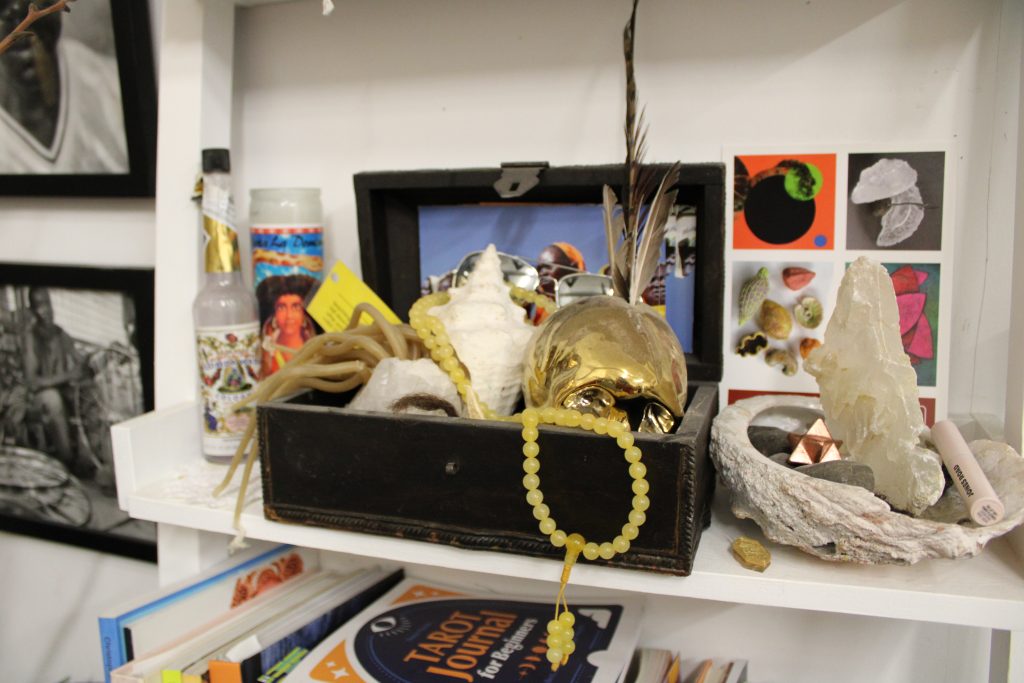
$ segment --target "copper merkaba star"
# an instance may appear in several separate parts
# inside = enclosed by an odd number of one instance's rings
[[[794,449],[787,461],[790,465],[804,465],[841,459],[839,448],[843,443],[833,439],[823,420],[819,417],[803,435],[793,433],[789,434],[789,442]]]

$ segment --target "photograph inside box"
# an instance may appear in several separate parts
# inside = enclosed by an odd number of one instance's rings
[[[537,271],[538,290],[553,298],[567,290],[565,276],[582,273],[609,274],[609,255],[605,235],[601,229],[603,207],[598,204],[561,204],[509,203],[498,205],[488,204],[424,207],[419,208],[419,241],[430,248],[421,248],[419,264],[424,294],[449,289],[456,275],[457,267],[467,254],[493,243],[499,252],[518,256]],[[671,210],[655,272],[641,299],[664,316],[687,353],[693,353],[693,306],[696,275],[696,206],[674,205]]]

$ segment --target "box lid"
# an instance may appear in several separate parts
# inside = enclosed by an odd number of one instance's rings
[[[619,191],[624,177],[624,165],[549,167],[544,162],[533,164],[507,164],[499,168],[367,172],[354,175],[363,278],[402,319],[421,293],[426,278],[433,273],[422,272],[423,250],[439,250],[452,256],[446,269],[454,269],[463,254],[484,248],[496,229],[507,229],[522,237],[524,221],[498,218],[496,224],[480,228],[479,240],[466,232],[466,225],[453,229],[451,239],[424,234],[427,221],[444,220],[448,209],[475,207],[491,215],[500,207],[561,208],[569,220],[586,221],[586,212],[574,216],[573,205],[600,212],[604,184]],[[685,332],[679,334],[687,353],[687,369],[690,380],[719,382],[722,375],[722,329],[724,278],[724,165],[719,163],[681,165],[676,206],[695,208],[696,245],[687,255],[693,262],[693,281],[687,292],[687,320],[692,317],[692,336],[684,339]],[[604,242],[604,225],[595,212],[592,231],[587,223],[587,238]],[[562,244],[550,228],[544,228],[546,241]],[[665,172],[669,165],[651,165],[656,171]],[[517,254],[528,258],[536,254]]]

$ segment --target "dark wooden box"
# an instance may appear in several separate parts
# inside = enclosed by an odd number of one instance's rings
[[[538,530],[522,484],[521,426],[501,422],[425,416],[393,416],[330,406],[339,398],[309,392],[258,406],[265,514],[270,519],[448,544],[460,547],[505,551],[543,557],[564,557]],[[651,488],[647,521],[629,552],[608,561],[608,565],[689,575],[702,529],[706,526],[715,477],[707,451],[711,422],[718,409],[717,387],[712,384],[691,384],[689,406],[675,435],[637,435]],[[619,534],[631,506],[630,480],[622,451],[611,438],[575,429],[550,426],[540,428],[542,490],[559,528],[582,533],[588,540],[607,541]]]
[[[265,515],[271,519],[474,548],[556,558],[565,556],[540,533],[522,487],[522,440],[519,425],[456,418],[383,415],[344,408],[349,397],[307,392],[258,406]],[[720,164],[693,164],[682,167],[678,202],[697,207],[697,234],[693,353],[688,353],[689,399],[683,422],[673,435],[637,435],[651,488],[647,522],[629,551],[605,564],[682,575],[690,574],[702,529],[706,526],[715,477],[707,451],[711,422],[717,411],[722,362],[724,167]],[[418,207],[511,202],[600,204],[603,184],[621,185],[622,166],[543,168],[522,175],[522,168],[370,173],[355,176],[363,278],[402,317],[420,294],[419,250]],[[625,459],[613,439],[576,429],[541,427],[542,491],[559,528],[583,533],[588,540],[609,541],[620,533],[633,498]],[[538,182],[523,196],[500,198],[493,185],[510,180],[513,187],[534,172]]]

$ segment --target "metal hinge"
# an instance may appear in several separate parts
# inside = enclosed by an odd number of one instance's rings
[[[540,173],[549,166],[549,162],[514,162],[501,164],[502,176],[492,185],[501,198],[515,198],[521,196],[540,183]]]

